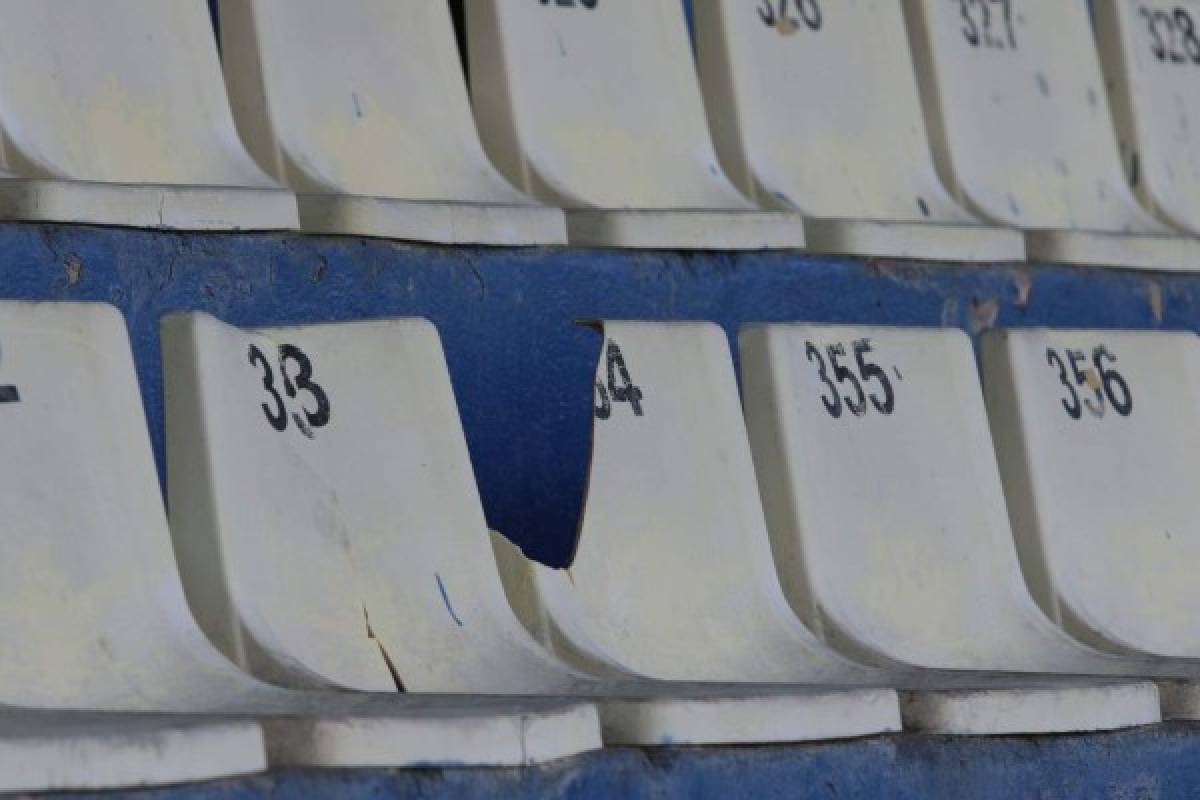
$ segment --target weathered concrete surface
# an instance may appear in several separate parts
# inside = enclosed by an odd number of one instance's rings
[[[675,798],[827,800],[1017,800],[1024,797],[1039,800],[1179,800],[1195,798],[1200,786],[1200,726],[1169,725],[1098,736],[975,739],[902,736],[826,745],[643,751],[621,749],[575,758],[542,768],[518,770],[314,771],[296,771],[129,795],[147,800],[249,800],[253,798],[363,797],[484,798]]]

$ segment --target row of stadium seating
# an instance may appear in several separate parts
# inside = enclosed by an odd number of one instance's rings
[[[286,229],[440,242],[734,249],[807,247],[815,252],[970,261],[1025,260],[1187,270],[1200,260],[1200,116],[1200,2],[1098,0],[1093,17],[1085,0],[861,0],[694,0],[694,53],[680,0],[477,0],[463,5],[472,94],[466,89],[448,5],[424,0],[220,0],[220,61],[203,1],[109,0],[9,0],[0,45],[0,120],[4,166],[16,180],[0,183],[0,217],[198,229]]]
[[[834,740],[904,729],[962,735],[1104,730],[1200,716],[1200,637],[1192,566],[1200,554],[1191,478],[1200,466],[1200,339],[1189,333],[1009,329],[984,336],[982,389],[969,340],[956,330],[785,324],[747,326],[740,338],[744,409],[724,333],[706,322],[606,322],[594,377],[592,465],[576,553],[568,570],[546,569],[486,528],[437,330],[418,318],[245,330],[192,311],[166,316],[162,326],[170,521],[163,511],[123,317],[107,304],[0,302],[0,406],[7,456],[0,464],[6,557],[0,563],[0,640],[22,643],[0,660],[2,789],[105,787],[190,780],[281,766],[517,765],[539,763],[605,746]]]

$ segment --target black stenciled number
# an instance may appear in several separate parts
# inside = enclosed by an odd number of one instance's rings
[[[597,380],[594,386],[595,393],[599,398],[599,404],[594,405],[594,414],[597,419],[606,420],[611,418],[614,405],[618,403],[627,403],[636,417],[645,416],[642,404],[644,397],[643,390],[634,383],[620,347],[616,342],[610,339],[605,343],[607,387]]]
[[[839,359],[846,357],[846,347],[842,344],[834,344],[827,347],[827,354],[834,372],[834,376],[838,383],[842,384],[848,381],[852,386],[856,399],[843,395],[843,399],[846,406],[855,417],[862,417],[867,412],[867,399],[859,380],[850,369],[840,363]]]
[[[1017,49],[1017,44],[1012,9],[1012,0],[1000,0],[1003,8],[1003,13],[1009,46],[1013,49]]]
[[[1062,358],[1053,348],[1047,350],[1047,362],[1050,366],[1055,367],[1059,370],[1059,379],[1070,395],[1070,402],[1066,399],[1061,400],[1062,405],[1067,414],[1073,419],[1079,420],[1082,415],[1082,406],[1074,385],[1070,379],[1066,365]]]
[[[14,385],[0,385],[0,404],[5,404],[20,403],[21,399],[18,387]]]
[[[1017,49],[1017,41],[1012,8],[1014,0],[950,0],[958,7],[963,23],[962,32],[969,45],[973,47],[983,46],[994,49]],[[994,7],[998,7],[997,16],[1003,20],[1003,36],[995,30],[1000,26],[995,24]]]
[[[818,0],[778,0],[774,3],[770,0],[759,0],[757,11],[759,17],[766,27],[777,28],[782,20],[787,20],[794,28],[799,26],[801,22],[811,30],[818,31],[822,28],[823,16]],[[791,16],[791,8],[794,5],[800,19]]]
[[[1152,39],[1151,46],[1152,54],[1160,61],[1165,61],[1167,57],[1167,50],[1166,43],[1164,42],[1156,24],[1157,20],[1154,12],[1150,9],[1144,6],[1139,9],[1139,12],[1146,21],[1149,33]]]
[[[292,417],[300,429],[311,437],[311,428],[318,428],[326,426],[330,419],[331,410],[328,397],[323,388],[312,381],[313,373],[311,359],[295,345],[285,344],[279,347],[280,369],[285,389],[289,398],[296,399],[299,392],[307,392],[317,407],[313,412],[302,405],[303,419],[298,414],[293,412]],[[300,368],[294,382],[289,375],[287,367],[289,361],[294,363]]]
[[[540,4],[544,6],[553,5],[557,7],[572,8],[578,5],[590,10],[596,8],[598,0],[552,0],[540,0]]]
[[[966,40],[972,47],[978,47],[981,41],[979,29],[971,12],[971,6],[978,0],[956,0],[960,5],[963,22],[963,33]]]
[[[829,395],[822,395],[821,400],[828,413],[835,419],[840,418],[843,412],[841,396],[838,392],[837,387],[828,374],[828,367],[819,349],[811,342],[806,342],[806,355],[809,362],[817,364],[818,374],[818,379],[822,381],[829,390]]]
[[[1193,63],[1200,62],[1200,40],[1197,36],[1195,21],[1187,10],[1182,8],[1176,8],[1173,15],[1173,19],[1181,34],[1186,55]]]
[[[1106,412],[1105,395],[1099,384],[1098,377],[1089,382],[1088,372],[1080,369],[1080,363],[1086,363],[1087,356],[1083,351],[1075,350],[1068,350],[1066,354],[1076,386],[1091,388],[1095,396],[1095,400],[1088,397],[1083,398],[1082,403],[1089,413],[1098,418],[1102,418]]]
[[[1155,19],[1165,27],[1168,33],[1168,39],[1169,45],[1167,55],[1169,60],[1173,63],[1185,63],[1185,56],[1177,50],[1177,39],[1178,31],[1174,16],[1166,11],[1156,11],[1154,15]]]
[[[249,364],[261,367],[263,373],[262,384],[265,391],[272,396],[275,406],[275,413],[272,413],[272,408],[265,403],[260,405],[270,425],[277,431],[281,432],[287,429],[288,422],[287,413],[283,399],[275,388],[274,382],[275,376],[270,363],[260,349],[254,345],[250,345],[248,354]]]
[[[285,344],[278,348],[278,363],[285,393],[289,399],[297,400],[300,393],[306,393],[317,408],[310,410],[300,401],[302,414],[294,411],[290,415],[291,419],[306,437],[313,438],[313,430],[328,425],[331,415],[331,405],[327,394],[323,388],[313,381],[313,368],[310,358],[295,345]],[[257,345],[249,345],[248,362],[262,371],[262,387],[272,398],[274,407],[265,402],[260,404],[264,414],[271,427],[281,433],[288,428],[289,418],[287,404],[275,386],[275,372],[269,360]],[[296,374],[294,378],[289,374],[288,363],[295,364]]]
[[[1109,351],[1105,345],[1100,345],[1095,348],[1093,356],[1093,363],[1098,373],[1105,393],[1114,410],[1120,415],[1126,417],[1131,416],[1133,409],[1133,399],[1129,386],[1123,377],[1114,369],[1108,369],[1106,363],[1116,365],[1118,358]],[[1117,391],[1119,387],[1119,398]]]
[[[1138,8],[1139,15],[1145,20],[1151,40],[1150,47],[1152,53],[1159,62],[1177,64],[1200,64],[1200,33],[1197,28],[1196,20],[1188,9],[1179,6],[1169,10],[1157,9],[1144,5]]]
[[[1090,368],[1082,370],[1081,365],[1087,362],[1086,352],[1079,350],[1066,350],[1066,359],[1053,348],[1047,349],[1047,363],[1059,370],[1059,378],[1070,394],[1070,402],[1066,398],[1061,401],[1065,411],[1071,419],[1080,420],[1085,407],[1093,417],[1103,418],[1109,405],[1120,416],[1129,417],[1133,410],[1133,397],[1127,381],[1113,366],[1119,361],[1104,344],[1093,348]],[[1081,401],[1077,389],[1081,385],[1091,389],[1095,396],[1095,400],[1089,397]]]
[[[895,411],[895,395],[892,383],[885,369],[866,357],[875,351],[870,339],[865,338],[854,342],[850,347],[858,373],[841,361],[848,357],[846,344],[836,343],[826,346],[823,351],[811,341],[807,342],[805,352],[808,361],[816,366],[818,378],[829,392],[822,392],[821,399],[826,410],[835,419],[841,418],[846,408],[855,417],[863,417],[872,407],[879,413],[889,417]],[[873,381],[879,390],[867,391]],[[849,383],[849,394],[841,391]]]
[[[602,382],[596,381],[594,385],[594,393],[599,399],[598,404],[594,404],[594,414],[597,419],[604,420],[610,419],[612,414],[612,406],[609,394]]]
[[[854,343],[853,348],[858,368],[864,384],[872,380],[878,383],[883,393],[882,400],[872,391],[869,396],[871,402],[875,409],[886,416],[890,415],[894,412],[895,400],[893,388],[885,370],[878,365],[867,361],[865,356],[873,351],[873,347],[869,339],[863,339]]]

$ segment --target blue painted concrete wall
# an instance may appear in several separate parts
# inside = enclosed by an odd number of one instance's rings
[[[492,798],[655,800],[678,798],[697,800],[1031,800],[1194,800],[1200,793],[1200,728],[1173,725],[1099,736],[1048,737],[1040,739],[949,739],[903,736],[843,743],[789,747],[669,749],[652,751],[612,750],[567,760],[536,770],[447,770],[330,772],[295,772],[138,794],[145,800],[245,800],[270,797],[279,800],[320,797],[361,798],[407,797],[488,800]]]
[[[591,418],[591,380],[600,337],[574,321],[595,318],[706,319],[718,321],[732,335],[743,322],[775,320],[957,326],[974,334],[991,325],[1081,327],[1200,328],[1200,277],[1048,267],[938,266],[781,253],[732,254],[636,253],[558,249],[444,248],[355,239],[259,234],[186,235],[64,226],[0,225],[0,296],[39,299],[105,300],[120,306],[128,316],[154,441],[162,464],[162,404],[157,325],[165,311],[197,308],[244,326],[411,315],[431,318],[441,331],[489,522],[545,562],[561,566],[570,555],[584,489]]]

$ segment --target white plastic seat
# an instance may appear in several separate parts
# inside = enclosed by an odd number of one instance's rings
[[[959,202],[986,220],[1026,230],[1029,258],[1052,262],[1160,269],[1192,269],[1200,259],[1200,242],[1154,219],[1137,201],[1123,170],[1086,2],[1071,0],[955,4],[942,0],[904,0],[928,125],[940,174]]]
[[[28,221],[58,221],[164,228],[227,230],[297,228],[296,201],[252,161],[237,137],[221,73],[205,0],[113,0],[101,4],[85,0],[5,0],[0,35],[0,135],[4,144],[0,166],[17,177],[0,181],[0,218]]]
[[[191,604],[202,624],[225,653],[261,677],[300,686],[315,678],[350,689],[374,689],[394,681],[409,691],[585,695],[599,702],[606,741],[627,744],[751,742],[865,735],[895,728],[899,720],[893,692],[656,685],[619,668],[603,672],[605,682],[556,660],[531,638],[509,606],[489,538],[440,342],[432,324],[420,319],[402,319],[244,331],[200,314],[177,314],[163,321],[171,523]]]
[[[1200,527],[1193,483],[1200,464],[1200,345],[1194,334],[1160,332],[1009,330],[988,333],[983,341],[983,367],[989,412],[1017,546],[1028,583],[1044,611],[1076,637],[1113,652],[1191,661],[1160,665],[1160,674],[1171,672],[1191,679],[1173,690],[1174,699],[1185,707],[1167,712],[1194,718],[1200,705],[1200,627],[1194,615],[1200,594],[1187,566],[1200,556]]]
[[[7,555],[0,563],[0,640],[9,643],[0,662],[0,703],[23,708],[228,715],[261,720],[271,763],[316,766],[447,764],[516,765],[597,747],[599,735],[594,708],[572,702],[413,698],[289,691],[261,684],[236,668],[213,648],[190,615],[174,562],[126,331],[120,313],[106,305],[5,303],[0,304],[0,428],[9,457],[0,466],[0,493],[8,517],[2,531]]]
[[[808,249],[822,252],[967,261],[1024,261],[1024,237],[1019,231],[985,226],[952,199],[936,174],[920,102],[901,7],[895,0],[786,3],[748,3],[743,0],[698,0],[694,8],[700,76],[713,135],[723,165],[740,190],[764,207],[800,211],[806,218]]]
[[[487,160],[475,129],[447,3],[416,0],[221,0],[219,16],[224,67],[238,126],[252,153],[276,178],[297,191],[303,228],[308,232],[359,235],[453,243],[524,244],[564,244],[567,236],[561,211],[537,205],[506,182]]]
[[[1200,3],[1193,0],[1153,4],[1137,4],[1113,0],[1101,0],[1094,5],[1097,41],[1127,174],[1138,198],[1157,218],[1194,234],[1200,233],[1200,142],[1192,131],[1200,122],[1200,37]]]
[[[784,682],[797,684],[878,683],[902,688],[905,727],[948,733],[978,734],[1063,730],[1152,721],[1159,713],[1153,684],[1126,685],[1102,693],[1085,683],[1028,682],[1019,686],[979,676],[925,675],[899,668],[887,672],[858,666],[822,644],[792,611],[776,575],[728,347],[723,331],[713,324],[609,322],[604,325],[605,343],[596,372],[592,459],[585,508],[573,562],[567,570],[552,570],[506,552],[503,564],[508,588],[528,627],[561,657],[587,668],[621,667],[662,679]],[[1079,707],[1101,698],[1107,708],[1082,714]]]
[[[587,246],[709,249],[753,249],[803,246],[803,222],[799,215],[758,210],[722,173],[709,133],[681,4],[676,0],[606,0],[596,3],[551,3],[475,0],[465,4],[473,102],[485,148],[501,171],[518,186],[543,201],[566,209],[570,243]]]

